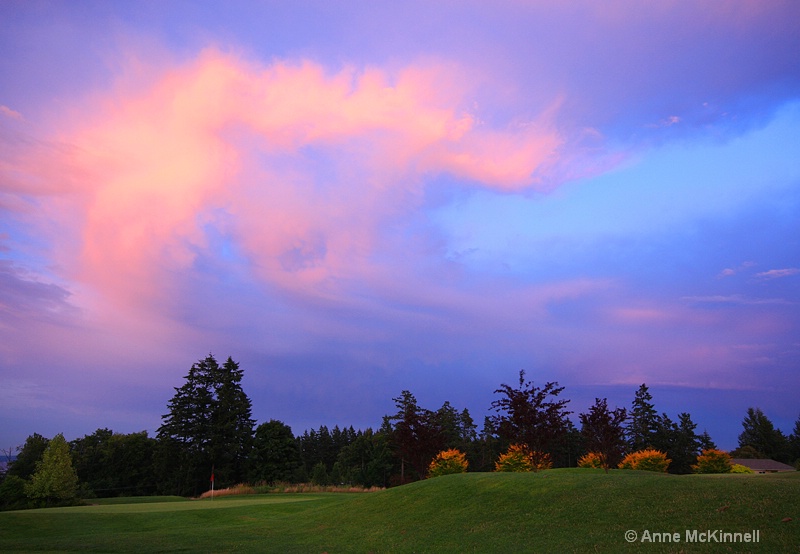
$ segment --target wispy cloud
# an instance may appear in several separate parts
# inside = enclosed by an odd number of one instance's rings
[[[796,275],[800,273],[800,268],[785,268],[783,269],[775,269],[763,272],[757,273],[755,276],[764,279],[773,279],[787,277]]]

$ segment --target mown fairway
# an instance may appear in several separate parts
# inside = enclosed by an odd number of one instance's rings
[[[150,502],[130,498],[130,503],[106,503],[97,506],[0,513],[0,551],[193,552],[573,552],[603,551],[684,552],[798,552],[800,548],[800,474],[778,475],[676,476],[617,470],[606,476],[601,470],[552,470],[536,474],[470,474],[442,477],[381,492],[365,494],[276,494],[189,501],[171,498]],[[685,530],[743,532],[760,529],[760,543],[723,544],[718,542],[686,544]],[[641,537],[645,531],[680,533],[680,543],[627,543],[624,533],[633,529]]]

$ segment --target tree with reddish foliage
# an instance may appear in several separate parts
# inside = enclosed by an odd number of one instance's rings
[[[565,387],[559,387],[557,382],[548,382],[542,387],[535,386],[532,381],[525,382],[525,373],[523,369],[519,373],[519,388],[514,388],[504,383],[495,391],[504,397],[494,401],[491,406],[499,414],[490,418],[500,437],[508,443],[522,444],[532,451],[547,453],[551,454],[569,428],[568,414],[572,413],[565,409],[569,401],[556,399]]]

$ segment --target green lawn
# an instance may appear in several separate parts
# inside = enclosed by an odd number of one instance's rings
[[[780,475],[673,476],[631,471],[567,470],[526,474],[499,474],[481,473],[446,476],[370,494],[277,494],[228,497],[199,501],[162,498],[108,502],[91,506],[0,513],[0,552],[63,551],[128,552],[429,552],[683,552],[798,552],[800,548],[800,474]],[[701,531],[740,533],[760,530],[760,543],[686,543],[685,531]],[[679,533],[680,543],[627,543],[624,534],[628,529],[638,533]]]

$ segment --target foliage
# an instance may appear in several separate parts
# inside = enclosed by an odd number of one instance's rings
[[[431,463],[428,470],[428,477],[434,477],[451,474],[463,473],[467,471],[468,466],[468,462],[464,453],[456,449],[449,449],[443,451],[438,454]]]
[[[369,428],[363,432],[359,432],[353,442],[341,449],[338,455],[337,461],[342,467],[342,481],[369,488],[374,486],[387,487],[394,467],[394,457],[390,448],[388,439],[385,433],[375,432]]]
[[[669,473],[684,474],[692,473],[691,467],[701,450],[701,438],[695,433],[696,425],[692,420],[690,414],[684,412],[679,415],[679,423],[673,422],[665,412],[658,420],[657,430],[652,438],[652,446],[656,449],[663,451],[672,461],[669,467]]]
[[[755,472],[750,468],[746,466],[739,464],[732,464],[731,468],[730,473],[739,474],[754,474]]]
[[[606,469],[605,460],[603,456],[595,452],[589,452],[578,460],[578,468],[587,468]]]
[[[540,469],[549,469],[553,466],[547,453],[531,451],[526,445],[520,444],[512,444],[505,453],[501,455],[495,464],[495,471],[502,472],[525,472],[536,471]]]
[[[568,414],[572,413],[565,409],[570,400],[556,398],[565,389],[556,382],[548,382],[541,388],[534,385],[532,381],[525,382],[525,373],[523,369],[519,373],[519,388],[514,388],[504,383],[494,392],[505,396],[492,402],[491,406],[499,414],[492,417],[492,422],[500,437],[506,442],[524,445],[529,451],[552,452],[565,434],[569,426]]]
[[[630,453],[622,460],[618,467],[621,469],[627,469],[644,471],[663,472],[667,472],[670,462],[665,453],[654,449],[646,449]]]
[[[731,456],[726,452],[715,449],[703,450],[701,454],[697,459],[697,463],[692,466],[695,473],[704,474],[709,474],[730,473],[732,468]]]
[[[108,429],[98,429],[91,435],[72,441],[71,448],[73,463],[82,486],[88,493],[100,497],[117,496],[121,494],[132,495],[152,494],[156,489],[156,485],[153,466],[153,459],[156,447],[155,439],[148,437],[146,431],[128,434],[117,434]]]
[[[760,409],[751,407],[747,409],[747,414],[742,423],[743,431],[738,437],[739,447],[751,446],[765,458],[769,458],[786,463],[790,461],[789,448],[789,443],[781,431],[775,428],[773,424]]]
[[[27,508],[29,505],[29,501],[25,491],[25,487],[27,483],[25,480],[15,475],[7,475],[0,484],[0,510],[14,510]]]
[[[247,476],[247,461],[252,447],[254,422],[251,418],[251,403],[241,386],[243,372],[230,357],[221,368],[213,356],[209,356],[193,364],[186,376],[184,385],[175,389],[176,393],[168,403],[169,413],[162,417],[163,423],[158,430],[159,449],[156,453],[162,491],[195,496],[208,488],[211,470],[214,466],[216,481],[223,487],[245,480]]]
[[[634,452],[646,449],[652,447],[654,443],[654,438],[659,428],[659,417],[652,401],[653,398],[646,384],[642,384],[636,392],[629,414],[629,419],[626,431],[627,431],[628,451]]]
[[[586,446],[594,455],[600,459],[601,466],[607,473],[610,466],[614,467],[619,464],[625,447],[624,426],[627,416],[627,411],[623,408],[609,410],[607,406],[607,400],[596,398],[594,405],[590,407],[588,413],[583,413],[579,415],[582,427],[581,432],[586,442]]]
[[[313,467],[312,471],[311,482],[315,485],[322,486],[329,485],[330,481],[327,470],[323,462],[319,462]]]
[[[36,464],[41,460],[50,441],[37,433],[35,433],[27,437],[23,446],[20,450],[15,461],[11,463],[7,473],[18,477],[24,480],[29,480],[36,470]]]
[[[47,505],[60,504],[69,504],[76,499],[78,477],[73,467],[68,445],[62,434],[57,434],[49,443],[44,453],[41,461],[36,463],[36,470],[29,481],[25,486],[25,494],[34,501],[41,501]]]
[[[271,420],[267,422],[256,427],[250,475],[251,481],[263,481],[271,483],[278,481],[294,481],[302,462],[300,448],[289,426],[278,420]]]
[[[390,439],[390,443],[394,449],[401,463],[401,470],[400,483],[406,482],[409,477],[406,473],[406,462],[410,465],[415,477],[421,479],[426,475],[430,462],[436,454],[444,448],[446,440],[441,424],[435,412],[419,407],[413,394],[404,389],[399,397],[393,399],[398,410],[396,415],[384,417],[384,427]]]

